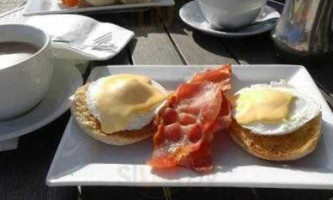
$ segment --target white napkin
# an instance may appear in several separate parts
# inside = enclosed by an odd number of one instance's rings
[[[97,60],[106,60],[111,58],[121,51],[134,36],[133,32],[116,25],[109,23],[102,23],[86,16],[65,14],[66,15],[52,15],[32,16],[27,19],[26,24],[34,26],[43,30],[48,33],[51,39],[55,55],[60,58],[66,59]],[[93,42],[100,37],[107,38],[103,44],[97,44]]]

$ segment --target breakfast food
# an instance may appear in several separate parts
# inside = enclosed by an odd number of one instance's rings
[[[282,80],[279,82],[273,82],[269,85],[265,84],[259,84],[244,88],[237,92],[232,99],[233,114],[233,122],[231,126],[228,130],[232,139],[247,151],[252,154],[263,159],[277,161],[285,161],[298,159],[312,152],[315,148],[321,136],[321,110],[319,105],[309,97],[303,94]]]
[[[79,5],[80,3],[80,1],[78,0],[62,0],[61,3],[63,6],[68,7],[75,7]]]
[[[89,83],[81,87],[77,90],[71,110],[74,117],[82,130],[90,136],[102,142],[109,144],[118,146],[131,144],[152,136],[151,123],[156,114],[166,98],[166,91],[161,85],[145,76],[130,74],[119,74],[98,79],[94,82]]]
[[[181,84],[174,93],[170,95],[165,106],[160,111],[156,117],[154,123],[156,131],[153,138],[154,142],[154,151],[152,157],[147,163],[155,169],[172,168],[178,166],[183,166],[199,172],[207,172],[211,171],[213,167],[211,153],[211,147],[215,132],[223,130],[230,126],[231,122],[231,112],[229,102],[225,94],[231,87],[230,83],[231,73],[231,65],[227,65],[214,69],[207,69],[206,71],[196,74],[186,83]]]

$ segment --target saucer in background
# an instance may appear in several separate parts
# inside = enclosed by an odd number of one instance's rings
[[[280,15],[275,9],[267,5],[263,9],[256,21],[249,25],[240,29],[234,30],[223,30],[212,28],[206,20],[203,15],[201,11],[197,1],[194,0],[186,4],[180,9],[179,14],[181,19],[188,25],[197,30],[213,35],[217,36],[234,38],[239,37],[243,37],[255,35],[266,32],[272,29],[275,25]],[[273,18],[265,20],[267,15],[273,16]]]

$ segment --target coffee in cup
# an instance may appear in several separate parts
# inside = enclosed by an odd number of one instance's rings
[[[201,10],[203,15],[212,27],[220,29],[236,29],[250,24],[257,18],[260,13],[262,9],[266,4],[267,0],[198,0],[199,6]]]
[[[38,51],[38,47],[37,47],[32,44],[27,43],[23,42],[0,42],[0,70],[19,63],[30,58],[31,57]]]

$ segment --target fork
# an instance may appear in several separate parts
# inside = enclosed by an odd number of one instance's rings
[[[55,43],[66,44],[71,44],[71,46],[78,48],[82,50],[83,49],[89,48],[94,49],[109,50],[113,50],[117,47],[113,44],[108,44],[112,39],[112,33],[110,32],[99,37],[94,39],[92,44],[87,45],[77,44],[70,40],[66,40],[60,39],[53,40],[51,41]]]

